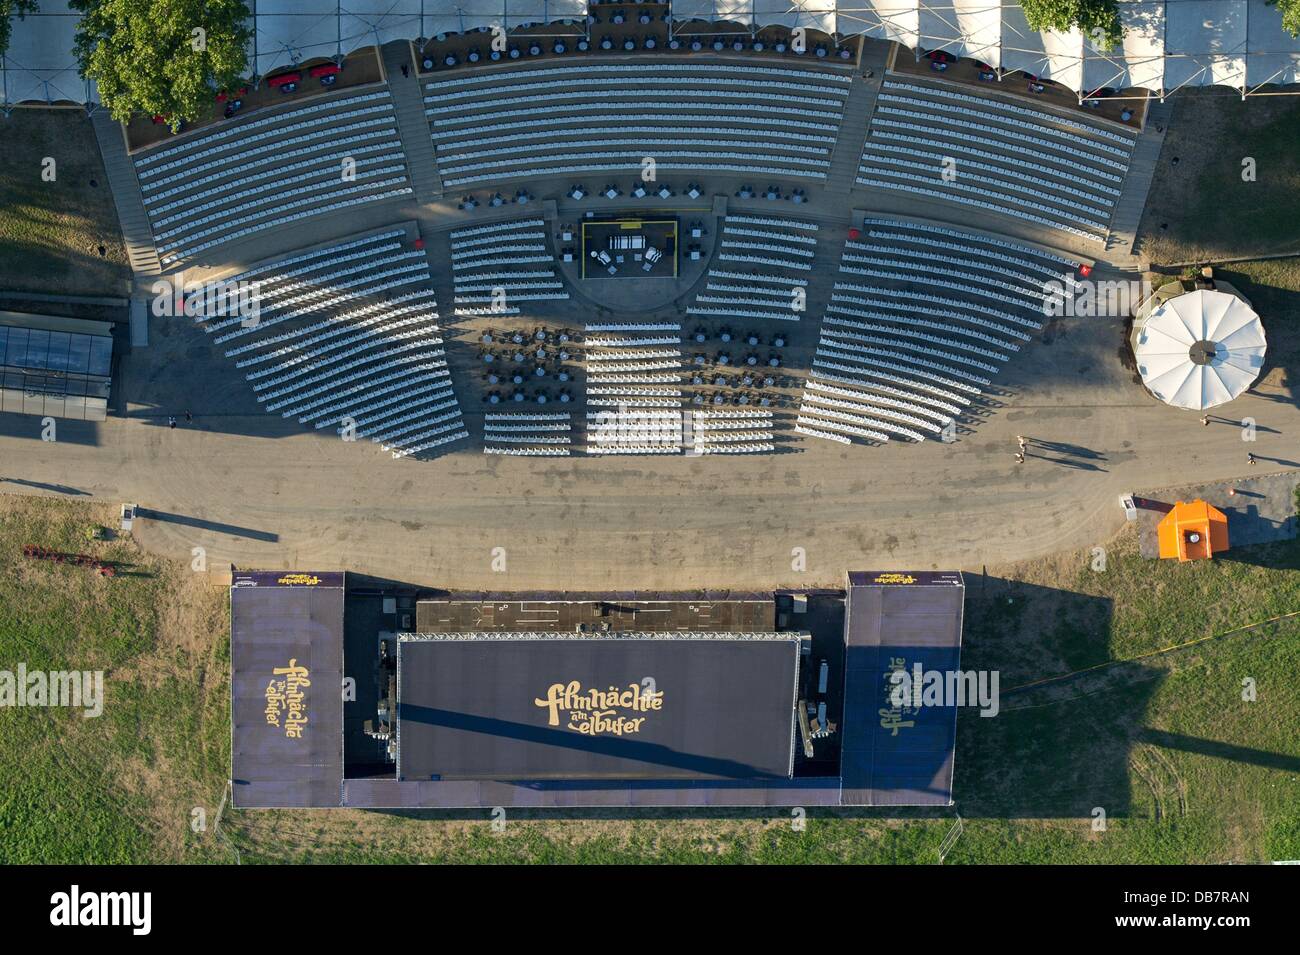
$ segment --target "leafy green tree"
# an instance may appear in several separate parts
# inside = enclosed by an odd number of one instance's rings
[[[1120,43],[1123,33],[1116,0],[1019,0],[1030,27],[1036,30],[1053,30],[1065,33],[1076,27],[1099,50],[1106,51],[1112,49]]]
[[[14,15],[21,19],[27,14],[38,12],[38,0],[0,0],[0,56],[4,55],[8,47],[11,36],[12,25],[11,20]]]
[[[1300,36],[1300,0],[1269,0],[1269,3],[1275,5],[1281,10],[1283,18],[1283,27],[1293,36]]]
[[[74,49],[84,76],[96,82],[100,100],[114,118],[125,123],[135,113],[167,116],[174,131],[184,122],[205,117],[212,108],[214,91],[238,86],[248,71],[247,46],[251,39],[250,13],[243,0],[70,0],[70,6],[83,14],[77,31]]]

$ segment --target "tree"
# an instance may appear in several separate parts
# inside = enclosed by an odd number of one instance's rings
[[[1300,0],[1269,0],[1270,4],[1276,5],[1282,13],[1283,21],[1283,27],[1293,36],[1300,36]]]
[[[8,47],[11,35],[12,26],[11,19],[15,15],[20,19],[24,18],[26,14],[39,12],[37,0],[0,0],[0,58],[4,55]]]
[[[1076,27],[1099,51],[1107,51],[1118,45],[1123,36],[1116,0],[1019,0],[1030,27],[1036,30],[1052,30],[1064,33]]]
[[[74,48],[83,76],[96,82],[100,100],[115,120],[126,122],[136,113],[167,116],[174,131],[184,122],[205,117],[212,108],[214,91],[238,87],[248,71],[247,46],[251,39],[250,13],[243,0],[69,0],[69,6],[83,14],[77,30]]]

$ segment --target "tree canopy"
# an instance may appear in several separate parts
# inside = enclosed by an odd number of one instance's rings
[[[77,31],[74,49],[83,75],[96,82],[100,100],[114,118],[125,123],[135,113],[167,116],[172,127],[206,116],[212,107],[214,91],[237,87],[248,72],[247,46],[251,38],[250,13],[243,0],[68,0],[71,7],[83,14]]]
[[[38,0],[0,0],[0,56],[4,55],[10,42],[12,26],[12,19],[15,15],[21,19],[28,13],[38,13]]]
[[[1065,33],[1076,27],[1099,50],[1104,51],[1112,49],[1119,44],[1123,36],[1116,0],[1019,0],[1029,26],[1036,30],[1053,30]],[[1297,2],[1297,0],[1284,0],[1284,2]]]
[[[1276,5],[1282,13],[1284,28],[1293,36],[1300,36],[1300,0],[1268,0],[1271,4]]]

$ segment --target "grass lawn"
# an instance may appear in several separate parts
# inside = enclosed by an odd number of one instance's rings
[[[19,108],[6,119],[0,116],[0,289],[71,295],[122,296],[130,273],[115,210],[93,129],[83,110]],[[55,182],[42,180],[43,159],[55,159]]]
[[[215,838],[189,830],[191,809],[205,806],[213,819],[226,779],[229,756],[228,643],[224,593],[201,586],[187,568],[166,564],[140,551],[129,539],[86,540],[89,525],[112,526],[114,515],[109,506],[0,495],[0,669],[14,672],[21,661],[30,670],[104,670],[104,715],[87,720],[78,709],[0,708],[0,863],[176,861],[214,858]],[[22,545],[29,543],[121,563],[121,575],[107,580],[85,568],[23,558]]]
[[[227,602],[187,569],[142,554],[130,541],[84,542],[84,527],[113,517],[104,506],[0,496],[0,668],[105,669],[107,705],[103,718],[31,709],[1,709],[0,861],[223,861],[264,862],[934,862],[955,810],[815,814],[796,832],[788,814],[724,811],[681,817],[663,811],[622,818],[611,812],[512,815],[497,834],[482,813],[224,810],[220,838],[211,831],[229,763]],[[1091,554],[1066,555],[968,578],[964,667],[1000,670],[1004,711],[990,720],[969,711],[960,718],[955,790],[964,827],[948,862],[1221,862],[1300,857],[1300,621],[1212,640],[1031,690],[1007,692],[1019,684],[1140,655],[1300,609],[1300,541],[1233,551],[1225,558],[1192,567],[1140,559],[1131,532],[1110,541],[1105,572],[1090,570]],[[98,554],[133,565],[131,575],[105,581],[81,569],[22,559],[24,542]],[[208,809],[208,831],[192,833],[189,814],[196,805]],[[1242,680],[1253,679],[1258,699],[1242,701]],[[1106,831],[1092,828],[1095,809],[1105,811]]]
[[[1300,157],[1295,144],[1300,141],[1300,102],[1289,96],[1238,97],[1214,90],[1183,90],[1173,100],[1173,112],[1139,232],[1141,254],[1157,264],[1300,251]],[[1243,181],[1243,159],[1254,159],[1255,181]]]

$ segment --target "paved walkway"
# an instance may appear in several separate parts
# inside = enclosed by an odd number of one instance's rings
[[[163,271],[153,244],[151,229],[133,164],[128,156],[122,127],[104,110],[96,109],[91,115],[91,121],[104,162],[107,177],[117,210],[130,266],[137,277],[142,275],[157,276]]]
[[[871,117],[875,109],[876,98],[884,75],[888,46],[884,44],[867,44],[844,108],[840,131],[833,153],[825,187],[829,193],[844,195],[856,187],[856,178]]]
[[[1173,109],[1172,103],[1153,102],[1149,107],[1145,129],[1138,139],[1120,197],[1112,217],[1105,250],[1112,258],[1137,255],[1137,233],[1156,170],[1159,157]]]
[[[424,111],[423,90],[411,60],[409,44],[403,41],[386,44],[382,49],[384,67],[394,104],[399,134],[407,159],[409,174],[417,203],[431,202],[443,194],[443,185],[438,172],[428,122]],[[409,76],[404,77],[401,72],[402,65],[407,65]]]

